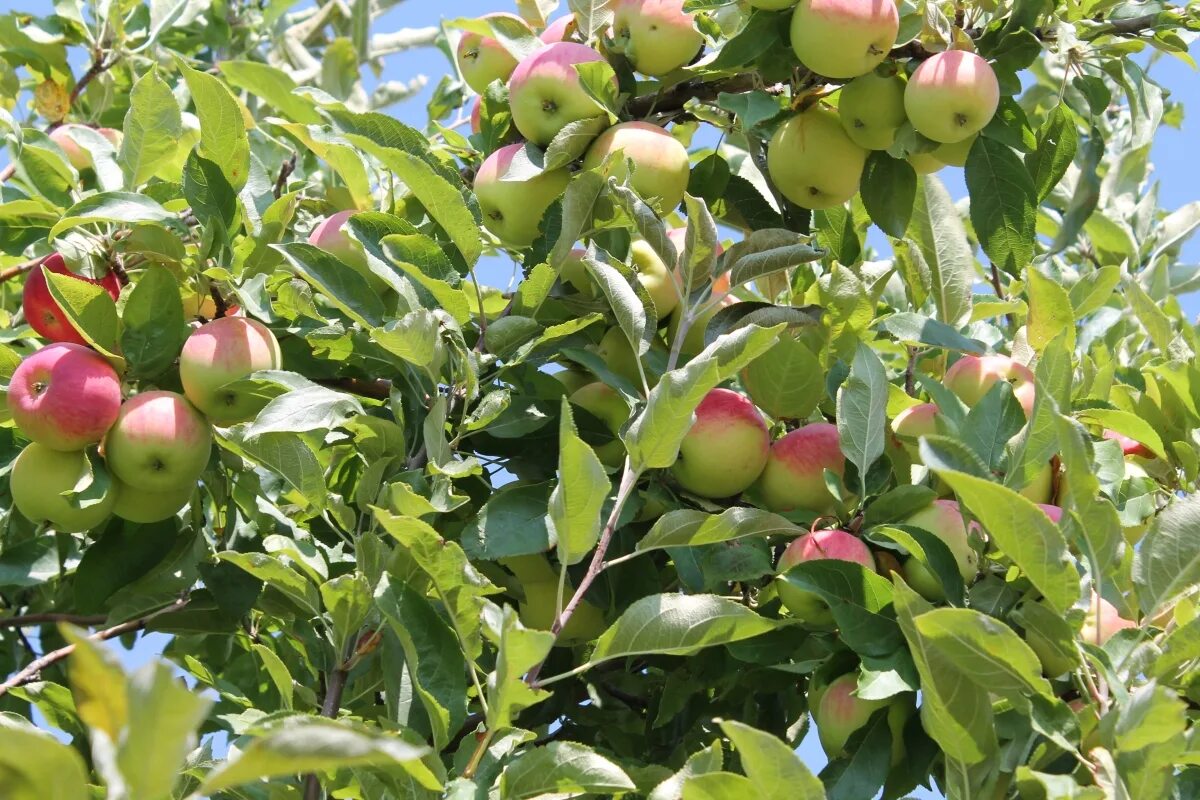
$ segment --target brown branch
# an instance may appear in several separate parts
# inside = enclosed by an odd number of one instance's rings
[[[919,352],[917,347],[912,346],[908,346],[908,358],[905,373],[905,384],[904,386],[906,394],[911,397],[916,397],[915,384],[915,370]]]
[[[392,384],[389,380],[381,379],[338,378],[314,381],[321,385],[374,399],[386,400],[389,398]]]
[[[337,718],[349,673],[356,657],[355,647],[357,642],[357,636],[349,640],[346,655],[330,674],[321,711],[321,716],[333,719]],[[320,800],[322,792],[319,777],[314,773],[308,773],[305,779],[304,800]]]
[[[32,271],[51,256],[47,255],[11,266],[0,271],[0,283],[4,282]]]
[[[282,194],[286,186],[287,180],[295,169],[297,156],[294,151],[290,157],[282,163],[274,188],[274,197],[278,199]]]
[[[214,317],[219,319],[224,317],[228,310],[228,304],[224,296],[217,287],[215,283],[209,283],[209,292],[215,304],[215,310]]]
[[[5,695],[9,690],[34,680],[41,671],[70,656],[75,651],[75,644],[70,644],[39,657],[0,685],[0,696]],[[166,607],[142,617],[128,621],[90,635],[88,639],[95,641],[105,641],[130,632],[141,630],[154,618],[180,610],[187,605],[188,600],[184,598]]]
[[[4,618],[0,618],[0,628],[13,628],[30,627],[47,624],[55,624],[61,622],[65,622],[80,626],[90,627],[103,623],[108,619],[107,615],[86,615],[63,613],[40,613]]]
[[[120,58],[118,53],[112,59],[106,62],[102,52],[95,52],[93,62],[87,71],[76,84],[70,95],[70,105],[73,105],[91,81],[115,65]]]

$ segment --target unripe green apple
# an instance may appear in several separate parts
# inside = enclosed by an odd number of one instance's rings
[[[190,501],[196,487],[190,484],[171,490],[153,492],[130,487],[114,479],[113,490],[116,499],[111,512],[119,518],[138,523],[152,523],[171,518]]]
[[[104,448],[107,465],[118,479],[135,489],[156,492],[174,491],[194,484],[208,463],[212,445],[212,429],[209,423],[183,396],[167,391],[151,391],[136,395],[125,403],[118,418],[106,437]]]
[[[517,59],[495,38],[468,31],[461,37],[456,51],[459,68],[465,81],[472,90],[479,94],[483,94],[491,83],[496,80],[507,81],[517,66]],[[487,14],[482,19],[493,17],[507,17],[520,20],[516,15],[503,13]]]
[[[617,435],[630,416],[630,409],[617,391],[602,382],[593,382],[575,391],[569,398],[570,402],[587,411],[604,423],[611,433]],[[596,455],[606,466],[618,466],[624,459],[625,451],[623,443],[617,438],[595,448]]]
[[[710,391],[695,409],[695,420],[680,445],[679,457],[672,468],[675,478],[683,488],[694,494],[713,499],[724,498],[739,494],[757,479],[766,463],[770,447],[770,437],[764,420],[752,402],[737,392],[717,387]]]
[[[709,324],[719,311],[738,302],[737,298],[730,296],[726,296],[708,309],[694,318],[688,330],[680,349],[680,353],[686,357],[693,357],[702,351],[705,346],[705,333]],[[670,318],[667,330],[667,342],[672,344],[681,323],[682,307],[678,307]],[[717,296],[716,284],[714,284],[713,297]]]
[[[956,501],[939,499],[909,517],[904,523],[923,529],[935,535],[945,543],[955,558],[962,578],[969,585],[978,573],[978,553],[970,546],[967,524]],[[915,590],[927,599],[938,601],[945,599],[944,591],[938,578],[917,559],[909,558],[904,565],[903,573],[906,581]],[[972,530],[979,530],[977,525],[972,523]]]
[[[833,680],[822,694],[819,705],[812,710],[813,720],[816,725],[821,744],[829,758],[834,759],[845,755],[846,743],[856,732],[867,724],[873,714],[888,705],[888,700],[863,700],[857,696],[858,679],[856,674],[850,673]]]
[[[180,379],[187,399],[216,425],[227,426],[252,419],[263,405],[261,399],[247,393],[234,390],[227,385],[247,377],[256,371],[278,369],[281,363],[280,347],[274,335],[262,322],[245,317],[223,317],[204,324],[188,337],[180,355]]]
[[[899,23],[899,16],[895,3],[888,0],[800,0],[793,15],[790,30],[792,48],[802,64],[811,71],[828,78],[853,78],[870,72],[886,58],[897,38]]]
[[[938,160],[933,153],[911,153],[907,156],[907,160],[914,170],[919,175],[925,175],[934,173],[940,170],[946,166],[942,161]]]
[[[523,59],[517,66],[509,80],[509,99],[513,123],[524,138],[540,146],[547,146],[567,124],[599,115],[603,111],[582,86],[574,65],[605,60],[602,56],[590,47],[572,42],[558,42],[547,46]]]
[[[118,416],[121,403],[121,381],[108,361],[93,350],[78,344],[56,343],[42,348],[24,359],[12,374],[7,398],[9,411],[18,428],[33,441],[55,450],[76,451],[99,442]]]
[[[579,248],[574,248],[564,261],[559,274],[562,282],[573,289],[585,298],[591,299],[597,297],[598,289],[583,260],[587,252]]]
[[[609,370],[631,382],[636,386],[640,386],[641,382],[639,367],[639,360],[627,338],[618,326],[608,330],[601,339],[595,349],[602,359]]]
[[[859,538],[843,530],[831,529],[813,531],[798,538],[789,545],[780,558],[777,569],[781,575],[798,564],[818,560],[839,560],[857,563],[869,570],[874,570],[875,562],[869,549]],[[794,617],[810,628],[831,628],[835,621],[829,607],[819,595],[796,587],[781,578],[775,581],[776,589],[782,603]]]
[[[824,470],[829,470],[840,477],[844,474],[845,463],[836,426],[829,423],[810,423],[787,434],[773,443],[764,469],[757,484],[758,491],[768,510],[776,512],[805,510],[818,514],[827,514],[834,509],[837,501],[825,485]]]
[[[90,151],[79,145],[74,136],[81,131],[94,131],[87,126],[72,124],[65,124],[57,127],[49,133],[49,138],[62,149],[71,165],[77,170],[87,169],[93,166],[93,157]],[[110,128],[97,128],[94,132],[105,138],[116,148],[120,148],[123,138],[123,132]]]
[[[633,242],[630,249],[630,258],[637,275],[637,279],[646,290],[653,302],[655,311],[658,319],[663,320],[678,306],[680,298],[680,290],[673,277],[672,269],[666,265],[649,243],[640,239]]]
[[[927,138],[943,143],[961,142],[982,130],[994,117],[999,101],[999,86],[994,72],[989,64],[976,54],[960,50],[952,50],[936,54],[920,64],[909,79],[905,93],[905,108],[908,118],[916,130]]]
[[[1064,655],[1036,628],[1030,628],[1025,631],[1025,642],[1039,659],[1044,674],[1049,678],[1056,678],[1074,669],[1077,665],[1073,660]]]
[[[1040,505],[1046,504],[1053,498],[1053,481],[1054,475],[1050,462],[1045,467],[1037,473],[1030,482],[1019,490],[1020,495]]]
[[[939,411],[936,405],[932,403],[922,403],[905,409],[896,415],[891,424],[892,431],[912,457],[919,458],[917,446],[920,437],[938,434],[937,420]]]
[[[1023,408],[1027,416],[1031,414],[1036,390],[1034,373],[1027,367],[1004,355],[972,356],[968,355],[959,359],[946,372],[943,382],[968,408],[979,402],[998,381],[1004,380],[1012,384],[1014,396]]]
[[[594,141],[584,157],[583,165],[586,170],[600,165],[611,154],[621,152],[612,174],[620,181],[627,177],[626,161],[632,161],[633,172],[629,179],[630,186],[646,201],[657,206],[665,213],[675,208],[681,203],[689,182],[690,168],[688,152],[682,144],[661,127],[648,123],[635,121],[622,123],[609,128]]]
[[[858,189],[868,152],[852,141],[843,129],[836,112],[817,105],[792,117],[779,128],[771,139],[768,151],[768,172],[775,186],[789,200],[801,207],[816,210],[839,206],[851,199]]]
[[[23,516],[34,522],[47,522],[60,532],[75,533],[87,531],[101,524],[111,515],[115,495],[110,486],[99,501],[82,508],[73,507],[63,493],[71,491],[90,470],[86,454],[81,451],[68,452],[51,449],[35,442],[26,446],[13,463],[10,478],[10,489],[14,504]]]
[[[979,134],[975,134],[958,142],[941,145],[933,151],[933,156],[947,166],[964,167],[970,150]]]
[[[854,79],[842,88],[838,109],[839,117],[843,127],[852,141],[861,147],[871,150],[886,150],[893,144],[897,129],[905,122],[904,99],[905,82],[899,75],[883,76],[871,72]]]
[[[580,368],[571,366],[556,372],[551,375],[563,385],[565,392],[568,396],[572,394],[579,389],[588,384],[594,382],[594,377],[588,372]]]
[[[484,224],[504,245],[518,249],[529,247],[537,238],[541,221],[546,211],[564,192],[570,177],[565,169],[545,171],[527,180],[503,180],[514,158],[524,145],[516,143],[498,149],[486,158],[475,177],[474,188],[481,210]]]
[[[558,574],[544,555],[535,554],[506,558],[500,562],[517,576],[524,594],[524,600],[519,603],[518,611],[521,622],[527,627],[542,630],[551,630],[557,616],[558,590]],[[556,646],[569,646],[594,639],[605,630],[606,624],[601,610],[584,599],[577,607],[555,642]],[[564,587],[563,598],[564,605],[574,594],[574,586],[568,577]]]
[[[613,19],[613,50],[624,54],[638,72],[653,77],[661,76],[686,65],[696,56],[705,41],[695,25],[693,15],[683,11],[683,0],[616,0],[612,5]]]

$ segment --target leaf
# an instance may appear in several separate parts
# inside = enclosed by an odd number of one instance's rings
[[[859,655],[883,657],[893,652],[901,645],[902,637],[895,620],[887,609],[892,601],[892,587],[886,579],[856,563],[834,559],[819,559],[794,565],[776,579],[798,589],[816,594],[828,605],[837,623],[841,640]]]
[[[558,482],[550,496],[547,512],[547,527],[556,543],[559,560],[565,564],[577,564],[596,545],[601,531],[601,511],[612,487],[602,464],[592,449],[579,436],[575,427],[570,404],[564,395],[561,405],[559,435]]]
[[[88,800],[93,796],[88,786],[89,780],[87,767],[76,749],[57,740],[50,734],[8,715],[0,715],[0,774],[5,775],[4,784],[6,800]]]
[[[212,75],[189,68],[178,58],[176,63],[187,84],[199,118],[201,132],[199,154],[210,161],[219,164],[229,184],[236,191],[240,191],[248,180],[250,168],[250,148],[245,119],[240,106],[227,87],[217,78]]]
[[[119,355],[118,336],[119,323],[115,302],[102,286],[67,275],[53,273],[40,266],[46,279],[49,292],[72,326],[83,338],[110,361],[119,371],[124,369],[124,359]]]
[[[716,515],[690,509],[681,509],[669,511],[658,518],[648,533],[638,541],[636,549],[642,552],[669,547],[700,546],[738,540],[747,537],[765,538],[778,535],[796,536],[804,531],[782,516],[748,506],[733,506]]]
[[[898,340],[907,343],[920,344],[967,353],[984,353],[987,348],[985,344],[977,340],[968,338],[949,325],[937,320],[916,313],[900,312],[885,317],[876,322],[877,326],[893,336]]]
[[[330,300],[332,304],[351,319],[368,328],[381,326],[385,314],[383,303],[364,277],[355,270],[347,268],[339,259],[325,251],[310,244],[301,242],[270,245],[281,253],[297,274]]]
[[[105,734],[111,743],[116,743],[129,718],[129,699],[124,672],[116,655],[88,637],[85,631],[71,625],[61,624],[60,631],[68,643],[76,645],[68,664],[68,677],[78,716],[84,724]]]
[[[1072,308],[1070,297],[1062,285],[1031,266],[1026,271],[1029,302],[1029,311],[1027,321],[1027,335],[1031,346],[1040,354],[1050,342],[1062,337],[1064,346],[1069,350],[1074,350],[1076,320]]]
[[[514,483],[497,490],[462,531],[460,539],[464,550],[469,557],[492,561],[506,557],[547,552],[554,545],[547,524],[547,511],[551,490],[550,483],[526,484]]]
[[[217,558],[234,564],[278,591],[293,602],[302,610],[312,616],[320,615],[321,603],[317,587],[296,569],[289,567],[279,558],[263,553],[243,553],[231,551],[225,551],[217,554]]]
[[[272,726],[207,775],[198,790],[198,794],[207,795],[266,778],[355,767],[382,767],[401,766],[424,788],[438,790],[442,784],[420,760],[430,749],[346,720],[335,720],[306,716],[285,718]]]
[[[1026,424],[1025,412],[1013,396],[1011,385],[1004,381],[999,381],[969,411],[965,421],[960,427],[959,433],[961,441],[979,455],[990,470],[999,471],[1006,457],[1006,445]]]
[[[289,671],[284,663],[275,652],[266,646],[258,643],[252,643],[251,648],[258,656],[280,695],[282,708],[289,711],[293,709],[294,701],[295,683]]]
[[[609,127],[609,117],[605,114],[570,122],[559,131],[547,147],[544,156],[543,169],[547,171],[562,168],[581,158],[593,139]]]
[[[1176,500],[1157,516],[1135,553],[1132,578],[1137,589],[1140,607],[1147,616],[1152,616],[1200,581],[1200,538],[1195,535],[1200,526],[1200,495],[1192,495],[1185,498]]]
[[[876,712],[858,734],[853,735],[859,741],[849,756],[832,761],[819,773],[829,800],[857,800],[861,798],[875,798],[886,783],[891,766],[892,740],[888,714]],[[862,693],[860,684],[860,698]]]
[[[590,254],[582,257],[582,261],[595,284],[600,288],[613,312],[618,325],[628,341],[635,355],[640,358],[649,348],[649,339],[653,326],[647,308],[639,298],[630,281],[615,268],[594,258]]]
[[[153,378],[164,372],[176,359],[188,334],[178,282],[167,268],[153,266],[146,269],[125,300],[122,313],[121,351],[128,362],[130,377]]]
[[[272,433],[296,433],[333,430],[353,416],[365,413],[361,402],[352,395],[335,391],[319,385],[313,384],[289,391],[271,400],[247,427],[244,434],[248,439]]]
[[[309,96],[296,91],[297,85],[287,73],[282,70],[264,63],[252,61],[220,61],[219,66],[220,72],[227,82],[272,106],[293,122],[308,124],[320,124],[323,120]]]
[[[1033,259],[1036,216],[1036,192],[1029,171],[1009,146],[981,135],[972,146],[966,160],[965,175],[970,200],[970,218],[982,248],[992,262],[1010,275],[1018,276]]]
[[[1082,411],[1077,414],[1080,421],[1098,425],[1133,439],[1149,448],[1156,457],[1166,460],[1167,456],[1164,445],[1157,431],[1142,417],[1131,412],[1114,409],[1093,408]]]
[[[1025,156],[1024,163],[1032,178],[1038,204],[1043,203],[1062,179],[1073,162],[1078,146],[1079,139],[1074,114],[1061,102],[1048,115],[1038,134],[1037,148]]]
[[[742,768],[758,789],[755,796],[764,800],[824,800],[825,792],[821,782],[811,772],[793,749],[775,736],[758,730],[739,722],[726,720],[720,722],[721,730],[732,742],[740,758]]]
[[[691,755],[682,767],[669,778],[659,783],[647,797],[647,800],[680,800],[684,784],[692,777],[720,771],[723,764],[723,754],[720,740],[716,740],[710,746]]]
[[[918,246],[930,273],[930,290],[940,320],[955,328],[969,319],[971,310],[971,288],[975,280],[975,262],[961,219],[947,190],[935,176],[927,175],[918,180],[918,190],[909,233]]]
[[[371,610],[371,588],[365,576],[360,573],[354,574],[347,573],[324,582],[320,587],[320,596],[333,624],[333,630],[337,645],[337,652],[343,652],[358,635]]]
[[[320,464],[308,443],[298,436],[290,433],[265,433],[252,438],[245,435],[245,429],[233,428],[218,438],[223,446],[279,475],[303,498],[315,508],[321,508],[326,502],[328,492]]]
[[[877,151],[870,154],[863,172],[860,189],[862,201],[873,222],[890,237],[903,238],[908,227],[912,216],[917,187],[917,178],[915,170],[906,160],[893,158],[884,151]]]
[[[188,755],[196,745],[198,731],[209,711],[212,701],[192,691],[179,681],[170,667],[162,661],[153,661],[132,674],[128,682],[129,712],[128,724],[117,754],[117,762],[126,781],[130,800],[151,800],[170,796]]]
[[[512,727],[517,712],[552,696],[549,691],[530,687],[523,679],[528,672],[547,658],[557,637],[550,632],[527,628],[521,624],[515,610],[507,606],[503,608],[494,677],[488,681],[488,703],[487,724],[489,731]]]
[[[593,793],[598,794],[624,793],[636,789],[635,784],[618,765],[598,754],[589,747],[571,742],[552,742],[546,745],[529,750],[514,759],[505,769],[500,781],[500,791],[503,797],[520,800],[548,795],[570,796]]]
[[[818,260],[824,255],[824,251],[811,245],[811,237],[782,229],[765,229],[751,232],[743,240],[732,245],[722,257],[717,272],[726,271],[730,272],[730,286],[735,287],[774,274],[798,265]]]
[[[65,231],[81,225],[99,223],[112,223],[120,225],[129,225],[135,223],[160,223],[177,220],[176,216],[164,208],[152,198],[142,194],[114,191],[92,194],[70,207],[50,230],[47,240],[52,241]]]
[[[743,385],[753,397],[756,404],[772,416],[791,419],[806,419],[825,396],[824,375],[819,359],[800,338],[783,333],[773,347],[746,366],[741,375]]]
[[[237,211],[237,195],[216,163],[200,156],[194,149],[188,156],[183,169],[183,193],[198,221],[205,225],[218,225],[225,230],[232,228]]]
[[[751,780],[738,774],[726,772],[711,772],[690,777],[684,783],[682,789],[682,800],[738,800],[742,798],[755,797],[760,789]]]
[[[182,133],[182,120],[179,107],[169,86],[159,75],[157,69],[150,69],[137,80],[129,94],[129,108],[124,118],[123,133],[118,160],[122,168],[126,186],[133,188],[146,183],[161,167],[163,162],[175,156]]]
[[[883,365],[873,350],[865,344],[859,343],[848,377],[837,392],[837,425],[841,449],[849,461],[857,467],[860,480],[859,494],[865,497],[867,493],[866,481],[869,468],[884,452],[888,387]]]

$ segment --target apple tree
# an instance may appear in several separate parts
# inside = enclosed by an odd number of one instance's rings
[[[1148,156],[1160,126],[1179,124],[1184,110],[1151,76],[1157,58],[1184,59],[1200,22],[1195,3],[996,0],[538,0],[433,28],[378,29],[396,1],[55,0],[0,16],[0,122],[9,164],[0,175],[0,371],[7,393],[0,442],[0,794],[6,799],[643,797],[658,800],[901,798],[923,786],[950,798],[1192,798],[1200,796],[1200,499],[1200,341],[1178,298],[1200,287],[1200,267],[1179,262],[1182,246],[1200,223],[1200,203],[1162,209]],[[422,85],[377,79],[388,55],[418,46],[447,61],[418,128],[387,113]],[[167,634],[160,660],[130,670],[108,640],[136,641],[143,631]],[[795,753],[812,730],[829,760],[822,768]]]

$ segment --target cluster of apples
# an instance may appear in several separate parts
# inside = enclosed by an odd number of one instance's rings
[[[259,322],[243,317],[224,317],[202,324],[188,336],[179,358],[179,377],[184,393],[154,389],[140,391],[126,399],[121,375],[105,357],[89,347],[48,291],[43,271],[32,272],[24,289],[23,305],[29,325],[52,342],[24,358],[11,377],[7,401],[13,422],[29,442],[11,466],[10,487],[15,507],[27,518],[65,532],[83,532],[95,528],[113,515],[142,524],[170,518],[188,503],[209,460],[213,441],[213,425],[229,425],[251,418],[257,409],[253,399],[228,385],[257,370],[279,368],[280,348],[272,332]],[[111,274],[98,281],[72,274],[57,254],[42,262],[45,269],[102,285],[115,296],[121,287]]]

